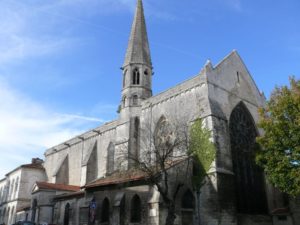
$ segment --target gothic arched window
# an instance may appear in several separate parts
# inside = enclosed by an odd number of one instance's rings
[[[110,205],[108,198],[105,198],[103,201],[101,211],[101,223],[109,223],[109,217],[110,209],[109,211]]]
[[[237,210],[239,213],[258,214],[267,213],[267,207],[265,194],[263,173],[262,169],[255,164],[254,155],[254,151],[257,133],[254,121],[250,113],[244,104],[240,102],[231,113],[229,126],[230,132],[231,148],[233,167],[233,171],[235,175]]]
[[[193,193],[189,190],[187,190],[182,197],[181,202],[181,207],[182,221],[182,225],[188,225],[193,224],[193,214],[195,206],[195,199]]]
[[[62,224],[66,225],[69,225],[70,215],[70,205],[68,202],[65,206],[64,215],[64,223]]]
[[[131,201],[131,211],[130,209],[131,213],[130,222],[134,223],[138,223],[141,222],[141,200],[139,196],[138,195],[134,195]]]
[[[111,142],[108,147],[107,150],[107,174],[109,174],[113,173],[114,169],[114,162],[115,148],[114,144]]]
[[[138,69],[139,68],[135,68],[133,71],[133,75],[132,84],[135,85],[139,85],[140,83],[140,73]]]

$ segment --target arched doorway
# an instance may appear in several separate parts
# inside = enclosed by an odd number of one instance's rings
[[[257,132],[256,127],[253,119],[250,113],[242,101],[234,109],[231,114],[229,124],[233,170],[235,177],[235,189],[237,205],[237,213],[256,214],[263,214],[267,213],[267,205],[265,191],[263,172],[261,168],[256,165],[255,160],[255,151]]]

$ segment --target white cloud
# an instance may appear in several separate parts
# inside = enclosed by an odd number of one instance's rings
[[[11,87],[0,78],[0,153],[0,178],[7,172],[23,163],[28,163],[31,158],[37,156],[41,157],[45,150],[70,138],[85,131],[89,127],[94,127],[105,121],[98,118],[77,115],[62,114],[54,112],[50,109],[24,95]]]
[[[5,0],[0,2],[0,53],[1,51],[0,60],[0,65],[4,65],[9,63],[13,63],[26,59],[34,57],[39,57],[59,52],[73,45],[77,42],[76,38],[70,37],[61,33],[58,34],[59,30],[54,29],[59,22],[59,18],[51,17],[51,19],[45,10],[45,6],[49,6],[49,3],[39,4],[29,4],[30,1],[22,2],[11,0],[9,1]]]

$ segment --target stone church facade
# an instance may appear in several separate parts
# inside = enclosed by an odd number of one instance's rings
[[[166,208],[157,189],[149,184],[143,174],[131,172],[134,163],[128,158],[130,154],[141,156],[152,143],[141,145],[140,136],[151,136],[158,124],[162,119],[171,124],[190,124],[200,117],[212,134],[212,138],[217,150],[216,158],[209,172],[209,182],[199,190],[195,191],[191,186],[191,182],[187,178],[184,186],[180,189],[176,206],[176,224],[181,225],[195,224],[208,225],[295,225],[300,224],[300,200],[290,199],[268,184],[261,169],[254,164],[252,148],[256,137],[261,132],[256,125],[258,118],[258,108],[265,106],[265,97],[259,90],[242,60],[235,50],[214,66],[209,60],[197,75],[157,95],[152,96],[152,76],[153,72],[142,2],[138,0],[136,11],[124,63],[122,67],[123,84],[119,115],[117,119],[71,139],[46,151],[44,163],[46,182],[36,182],[32,190],[30,216],[31,220],[40,223],[44,222],[63,225],[82,225],[86,224],[105,225],[121,225],[134,224],[163,225],[166,217]]]

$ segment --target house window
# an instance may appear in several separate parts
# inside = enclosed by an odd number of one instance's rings
[[[140,74],[138,68],[135,68],[133,71],[133,80],[132,81],[133,85],[139,85],[140,83]]]
[[[14,192],[15,196],[13,197],[17,198],[18,196],[18,190],[19,180],[19,176],[16,180],[15,185],[15,192],[14,190],[15,194]]]
[[[141,221],[141,201],[139,196],[138,195],[134,195],[131,201],[131,217],[130,221],[133,223],[140,223]]]

